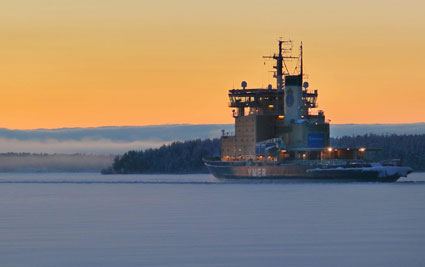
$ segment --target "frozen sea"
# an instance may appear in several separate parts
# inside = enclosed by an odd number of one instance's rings
[[[414,173],[396,183],[287,183],[266,181],[243,182],[225,182],[217,180],[210,175],[118,175],[104,176],[92,173],[2,173],[0,177],[0,266],[425,266],[425,173]]]

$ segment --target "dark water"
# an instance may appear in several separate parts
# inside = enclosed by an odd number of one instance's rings
[[[221,182],[209,175],[160,175],[102,176],[98,174],[0,174],[0,266],[7,266],[425,266],[425,173],[414,173],[396,183],[318,183],[240,182]]]

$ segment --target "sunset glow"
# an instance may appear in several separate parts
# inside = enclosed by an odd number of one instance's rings
[[[232,112],[228,107],[227,90],[240,87],[241,81],[246,80],[249,87],[266,87],[268,83],[276,84],[271,75],[272,62],[264,62],[263,55],[270,55],[275,51],[277,37],[284,36],[304,44],[305,71],[312,90],[319,89],[319,109],[323,109],[327,118],[333,123],[408,123],[425,121],[425,86],[422,78],[425,68],[425,30],[424,1],[358,1],[351,3],[336,1],[212,1],[135,1],[131,0],[79,1],[46,1],[19,0],[4,3],[0,12],[0,113],[0,127],[20,129],[41,128],[168,124],[187,123],[194,124],[233,123]]]

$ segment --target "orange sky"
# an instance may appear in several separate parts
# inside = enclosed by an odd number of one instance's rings
[[[305,71],[309,77],[310,89],[319,89],[319,106],[333,123],[408,123],[425,121],[425,83],[422,78],[425,71],[425,3],[421,1],[356,1],[350,4],[343,1],[233,1],[229,0],[205,1],[67,0],[17,0],[3,3],[0,16],[0,127],[20,129],[117,125],[141,125],[175,123],[233,123],[231,111],[227,106],[227,90],[239,86],[242,80],[246,80],[249,87],[265,86],[269,83],[275,83],[267,71],[271,69],[271,62],[264,65],[262,57],[275,51],[277,37],[284,36],[304,43]]]

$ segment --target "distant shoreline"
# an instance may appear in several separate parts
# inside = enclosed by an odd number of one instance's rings
[[[169,144],[176,141],[181,141],[197,139],[208,139],[219,138],[222,134],[222,129],[226,133],[232,134],[234,131],[234,124],[176,124],[170,125],[133,126],[117,127],[112,126],[104,127],[74,128],[44,129],[26,130],[16,130],[0,128],[0,152],[50,153],[71,154],[75,153],[92,154],[101,154],[105,155],[112,154],[122,154],[130,150],[140,150],[152,148],[157,148],[165,144]],[[337,137],[370,134],[425,134],[425,123],[414,123],[412,124],[331,124],[331,137]]]
[[[47,172],[99,172],[111,167],[117,155],[122,155],[129,151],[144,151],[161,147],[172,143],[172,141],[158,140],[154,142],[155,146],[143,146],[136,142],[119,142],[115,140],[106,140],[104,139],[96,141],[85,139],[78,140],[48,141],[39,139],[30,141],[13,139],[12,141],[1,136],[1,128],[0,131],[0,149],[12,150],[17,141],[23,145],[20,149],[31,148],[28,144],[36,144],[39,150],[48,150],[35,153],[31,151],[0,153],[0,172],[4,173]],[[399,135],[395,138],[391,139],[391,135],[387,134],[382,134],[378,139],[368,138],[361,138],[361,135],[347,135],[343,138],[338,139],[347,146],[354,145],[358,142],[365,146],[384,146],[387,150],[387,156],[391,158],[398,158],[403,157],[407,164],[416,171],[421,170],[425,170],[425,141],[421,140],[425,134]],[[145,169],[142,171],[123,170],[122,173],[145,174],[169,174],[208,173],[200,161],[199,155],[199,160],[191,167],[184,168],[181,170],[179,166],[185,167],[183,162],[174,162],[175,165],[154,170]],[[169,136],[173,136],[184,140],[184,134],[188,129],[175,128],[170,128],[159,129],[163,134],[162,138]],[[85,147],[88,152],[71,153],[67,152],[51,152],[52,147],[66,148],[65,145],[74,148]],[[145,136],[137,136],[138,131],[125,132],[129,140],[139,138],[148,138]],[[113,153],[104,147],[105,143],[117,147],[121,148]],[[205,135],[205,129],[198,129],[199,125],[194,128],[188,128],[193,130],[192,135],[202,133]],[[101,148],[103,153],[96,153],[88,144],[96,144]],[[113,138],[113,136],[123,134],[119,132],[109,132],[109,138]],[[406,141],[405,145],[400,143],[399,139],[408,138],[415,141]],[[214,136],[218,128],[216,124],[213,128],[208,128],[208,131],[213,129]],[[178,153],[173,156],[172,160],[181,158]],[[207,140],[212,138],[203,138],[197,137],[189,140],[200,139]],[[159,130],[157,129],[149,134],[149,138]],[[69,133],[60,138],[70,138]],[[32,138],[30,133],[24,138]],[[9,145],[10,149],[1,145],[3,144]],[[163,158],[158,158],[155,160],[161,162]],[[220,153],[218,149],[214,154]],[[220,144],[216,144],[217,150]]]
[[[182,173],[206,172],[207,169],[201,158],[219,157],[221,152],[220,149],[220,139],[197,139],[183,142],[174,142],[169,145],[164,145],[157,149],[141,150],[137,151],[133,150],[129,151],[122,155],[115,158],[113,163],[109,167],[102,170],[102,174],[110,174],[161,173],[165,174]],[[425,170],[425,134],[419,135],[383,135],[365,134],[367,135],[347,136],[339,138],[331,138],[331,146],[338,147],[359,147],[374,148],[380,151],[375,160],[379,161],[392,159],[396,159],[400,161],[402,165],[410,167],[416,171],[421,170]]]
[[[0,172],[5,173],[19,173],[32,172],[30,173],[38,172],[42,173],[51,172],[100,172],[100,170],[107,167],[113,162],[115,155],[101,155],[79,154],[57,154],[35,153],[0,153]]]

